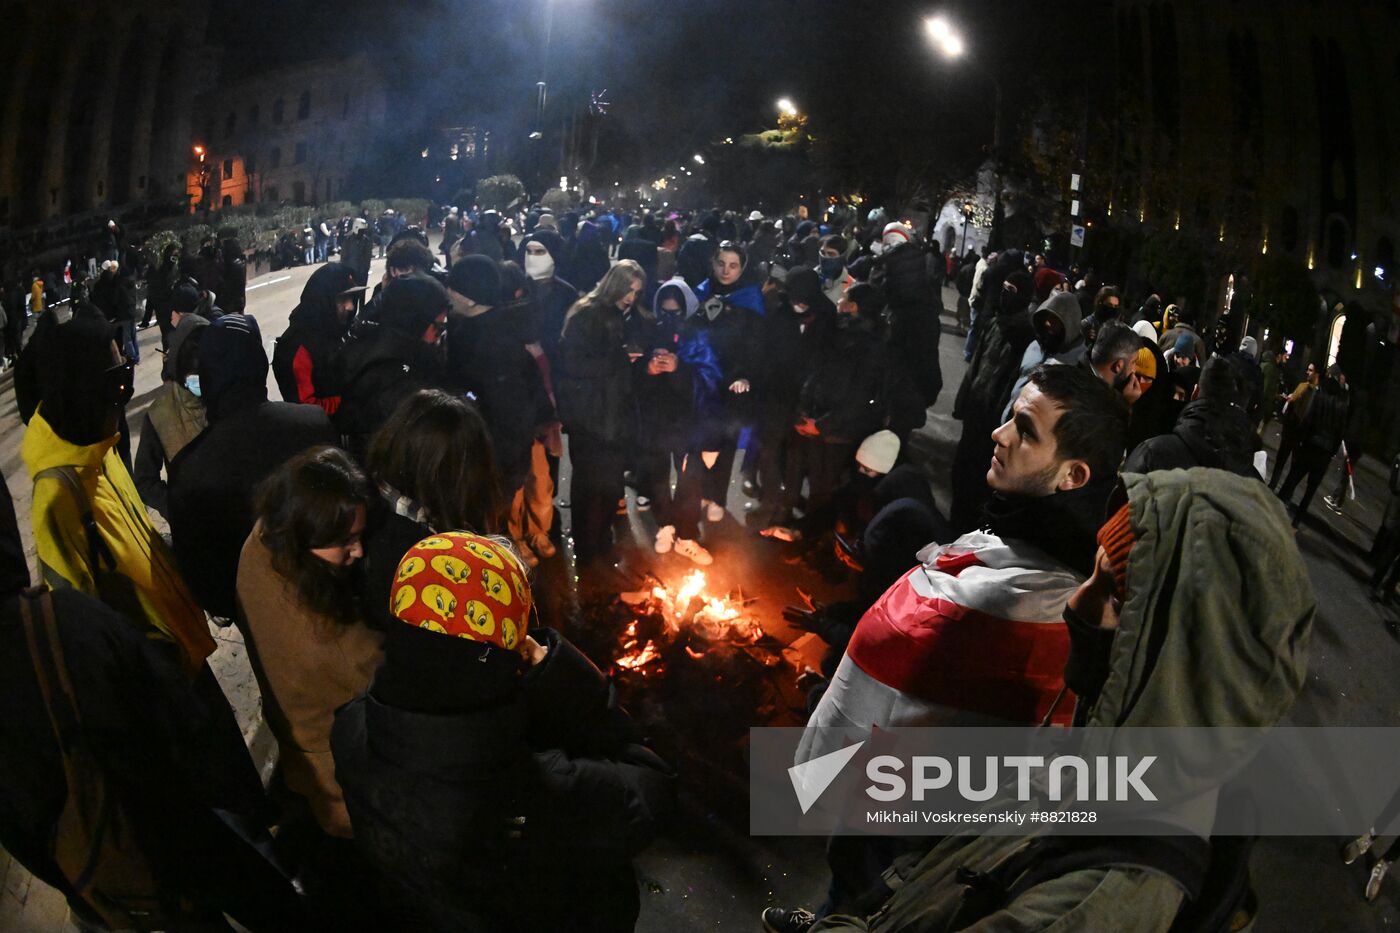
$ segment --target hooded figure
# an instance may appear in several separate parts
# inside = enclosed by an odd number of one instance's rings
[[[363,289],[351,267],[341,263],[328,263],[319,268],[306,282],[298,305],[291,314],[288,328],[276,342],[272,360],[272,369],[284,401],[318,405],[333,416],[340,403],[339,397],[324,391],[316,380],[324,377],[353,320],[354,299]]]
[[[1202,891],[1213,850],[1233,851],[1228,840],[1208,840],[1223,785],[1248,764],[1258,744],[1239,741],[1239,728],[1264,731],[1286,715],[1304,684],[1316,600],[1282,508],[1260,482],[1209,469],[1125,475],[1128,503],[1101,529],[1098,569],[1071,599],[1066,613],[1072,644],[1065,682],[1081,699],[1075,720],[1099,730],[1086,752],[1122,753],[1117,727],[1194,727],[1218,740],[1188,762],[1159,761],[1154,788],[1162,791],[1150,817],[1191,832],[1177,836],[950,836],[926,853],[898,858],[886,876],[898,883],[893,892],[869,905],[870,917],[830,916],[813,928],[822,931],[912,931],[1002,928],[1160,931],[1201,928],[1182,903]]]
[[[608,271],[611,265],[608,246],[603,237],[598,224],[592,221],[585,221],[579,226],[571,264],[572,283],[582,294],[591,291]]]
[[[457,532],[430,537],[408,551],[398,568],[384,645],[385,659],[367,693],[338,710],[332,735],[335,769],[354,828],[356,845],[383,877],[393,914],[431,930],[551,931],[582,926],[600,933],[632,930],[640,907],[630,859],[645,846],[673,804],[668,766],[642,744],[603,674],[561,635],[531,626],[532,596],[523,565],[495,539]],[[524,878],[532,893],[521,897]]]
[[[1078,365],[1087,352],[1081,326],[1082,316],[1079,304],[1072,294],[1065,292],[1055,292],[1039,306],[1032,316],[1035,339],[1027,346],[1020,365],[1020,373],[1001,416],[1002,423],[1010,418],[1012,407],[1033,370],[1043,363]]]
[[[993,446],[990,434],[999,424],[1019,372],[1019,363],[1034,334],[1028,307],[1033,295],[1033,282],[1023,267],[1020,250],[1008,250],[999,257],[997,267],[989,272],[984,287],[989,290],[988,302],[974,354],[955,401],[953,415],[963,421],[963,430],[955,456],[952,473],[953,497],[950,522],[960,533],[975,528],[989,494],[984,477]]]
[[[266,384],[269,365],[256,319],[243,315],[225,315],[206,328],[200,341],[199,382],[210,426],[176,457],[169,489],[169,515],[174,549],[182,571],[200,605],[215,616],[234,618],[238,556],[254,524],[253,497],[255,488],[281,464],[309,447],[337,442],[338,436],[320,407],[268,401]]]
[[[121,362],[110,325],[87,317],[75,318],[52,331],[52,352],[65,363],[43,387],[42,399],[25,432],[20,451],[34,488],[31,515],[42,578],[52,588],[73,588],[97,597],[111,608],[122,613],[154,639],[175,643],[185,670],[192,678],[215,647],[203,614],[178,571],[174,557],[151,525],[128,471],[116,454],[118,413],[131,394],[132,366]]]
[[[342,401],[333,416],[336,427],[348,440],[350,452],[362,458],[366,452],[370,436],[387,421],[401,402],[419,389],[447,387],[441,342],[445,334],[449,301],[447,290],[433,277],[418,272],[392,280],[384,289],[379,323],[361,322],[333,362],[331,382]]]
[[[169,520],[168,484],[173,478],[175,458],[206,429],[208,422],[199,384],[198,355],[200,330],[210,323],[198,314],[189,313],[182,316],[179,326],[172,331],[162,370],[163,383],[147,409],[133,466],[133,479],[146,506]]]
[[[1124,472],[1143,473],[1200,466],[1226,470],[1241,476],[1261,478],[1253,466],[1253,457],[1261,442],[1251,426],[1243,404],[1247,389],[1241,377],[1229,360],[1218,357],[1210,359],[1202,370],[1195,397],[1185,407],[1171,432],[1144,441],[1131,452],[1124,465]],[[1139,417],[1136,405],[1133,412],[1134,422]]]
[[[909,239],[899,240],[909,229],[901,223],[893,233],[887,228],[886,237],[896,244],[885,250],[880,261],[886,295],[889,321],[889,342],[918,386],[923,405],[930,407],[935,403],[943,384],[939,354],[941,332],[940,315],[943,309],[940,286],[928,275],[928,257],[920,246]]]
[[[562,275],[568,261],[566,245],[562,237],[553,229],[541,227],[521,241],[518,260],[530,281],[529,288],[536,315],[536,328],[533,342],[540,348],[551,369],[558,367],[558,346],[568,309],[578,300],[579,292]],[[547,249],[547,256],[532,256],[527,248],[535,242]]]

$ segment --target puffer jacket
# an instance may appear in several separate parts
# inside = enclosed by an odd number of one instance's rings
[[[1240,406],[1208,399],[1199,399],[1186,405],[1171,433],[1148,439],[1133,450],[1122,468],[1124,473],[1147,473],[1162,470],[1204,467],[1224,470],[1242,476],[1260,478],[1253,465],[1253,457],[1260,441],[1254,433],[1244,410]]]
[[[385,878],[396,907],[424,915],[425,929],[505,932],[551,930],[631,931],[640,906],[629,859],[644,847],[672,807],[673,784],[667,766],[637,741],[608,681],[577,649],[551,630],[531,630],[549,652],[544,661],[521,674],[519,656],[467,643],[442,645],[449,653],[472,654],[462,669],[475,695],[467,708],[422,712],[391,705],[380,689],[393,659],[392,638],[443,639],[434,633],[391,633],[388,659],[374,687],[336,712],[331,745],[358,847]]]
[[[1030,275],[1018,268],[1009,275],[988,282],[987,287],[996,286],[995,304],[987,309],[995,314],[982,333],[956,399],[953,415],[966,423],[996,425],[1015,384],[1021,360],[1034,335],[1028,305],[1032,297]],[[1014,296],[1003,288],[1008,280],[1018,287]]]
[[[408,334],[368,322],[361,322],[334,360],[328,384],[341,401],[333,417],[334,426],[347,438],[348,449],[358,457],[364,458],[372,435],[389,420],[400,403],[422,388],[448,388],[442,354],[439,348]]]
[[[631,364],[626,350],[621,313],[614,308],[585,307],[578,310],[566,323],[560,345],[561,371],[555,380],[556,402],[560,419],[568,431],[588,434],[611,443],[628,443],[635,435],[636,408],[633,393]]]
[[[917,385],[925,406],[933,406],[943,384],[939,352],[941,326],[939,318],[942,308],[941,290],[928,274],[928,257],[917,244],[905,243],[881,255],[891,345],[903,360],[907,371]]]

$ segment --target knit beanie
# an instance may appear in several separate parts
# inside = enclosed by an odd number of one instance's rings
[[[471,255],[454,262],[449,274],[449,287],[454,291],[479,305],[493,307],[501,303],[501,283],[499,270],[493,260],[483,255]]]
[[[1097,536],[1099,546],[1103,548],[1113,574],[1116,590],[1120,597],[1126,597],[1126,578],[1129,554],[1135,542],[1135,538],[1131,525],[1130,504],[1124,504],[1100,529]]]
[[[426,538],[411,548],[400,561],[392,590],[390,612],[395,618],[421,629],[500,647],[509,651],[523,652],[533,602],[521,562],[506,546],[490,538],[466,532],[452,532]]]
[[[1182,332],[1177,338],[1174,346],[1173,353],[1179,356],[1190,356],[1194,354],[1194,339],[1190,333]]]
[[[857,463],[875,473],[886,474],[894,467],[900,451],[900,441],[897,435],[888,430],[881,430],[867,437],[860,445],[855,456]]]
[[[1133,330],[1141,336],[1146,339],[1156,340],[1158,335],[1155,326],[1149,321],[1144,320],[1136,322],[1133,326]]]
[[[448,308],[449,302],[446,290],[436,279],[426,273],[417,272],[390,280],[381,293],[382,304],[379,319],[383,327],[418,337]]]
[[[1156,357],[1148,347],[1144,346],[1139,349],[1137,354],[1136,373],[1141,379],[1155,380],[1157,375]]]
[[[892,222],[884,227],[882,235],[882,243],[888,248],[913,241],[913,231],[908,225],[898,222]]]

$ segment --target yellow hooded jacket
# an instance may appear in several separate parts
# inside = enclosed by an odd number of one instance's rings
[[[46,468],[72,467],[78,475],[101,536],[115,562],[114,575],[130,582],[132,598],[112,607],[146,629],[149,638],[172,641],[182,650],[185,671],[193,676],[216,647],[204,615],[182,579],[172,554],[152,525],[127,470],[115,451],[116,435],[90,446],[80,446],[61,439],[39,413],[35,413],[24,435],[20,451],[31,481]],[[51,588],[71,587],[100,599],[98,569],[90,566],[90,552],[80,506],[73,491],[60,477],[49,476],[35,482],[31,513],[42,577]]]

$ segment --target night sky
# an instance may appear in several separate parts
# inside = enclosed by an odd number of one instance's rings
[[[258,0],[217,0],[208,39],[225,50],[223,72],[230,80],[286,62],[366,52],[376,61],[399,96],[424,124],[466,124],[483,115],[528,106],[545,67],[553,102],[586,100],[588,92],[607,88],[613,144],[628,151],[639,177],[682,159],[706,143],[775,125],[774,100],[788,95],[810,116],[812,133],[848,143],[839,156],[845,172],[867,171],[882,152],[893,162],[933,156],[973,163],[991,139],[992,86],[985,71],[997,72],[1011,107],[1032,105],[1038,96],[1072,91],[1082,68],[1100,66],[1111,53],[1091,38],[1107,18],[1108,4],[1083,0],[1050,6],[1025,0],[931,4],[895,0],[876,3],[811,0],[403,0],[390,4],[345,0],[328,4]],[[923,18],[940,12],[956,23],[967,43],[967,55],[952,64],[934,54],[922,29]],[[551,54],[543,61],[546,6],[554,7]]]

